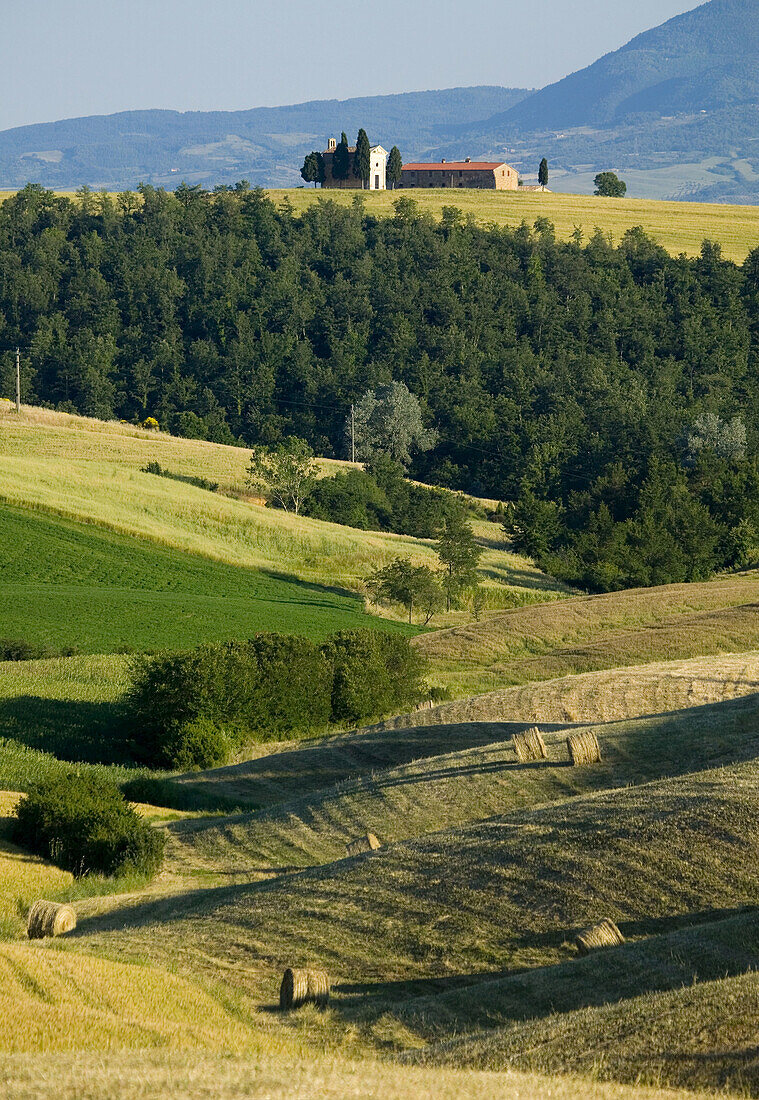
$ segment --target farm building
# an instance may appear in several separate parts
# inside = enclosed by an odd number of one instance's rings
[[[507,190],[518,190],[519,180],[517,171],[506,163],[478,162],[467,159],[460,162],[409,163],[403,166],[400,186],[406,188],[433,187],[437,188],[450,187]]]
[[[356,150],[355,146],[349,147],[350,163],[349,173],[347,179],[335,179],[332,170],[333,159],[337,144],[336,138],[329,138],[328,147],[323,154],[325,169],[325,177],[322,187],[329,189],[362,189],[362,181],[353,174],[353,159]],[[388,152],[379,144],[370,149],[371,163],[368,190],[386,190],[386,171]]]

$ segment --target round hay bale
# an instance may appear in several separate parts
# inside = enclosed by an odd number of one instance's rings
[[[29,939],[40,939],[49,936],[58,936],[71,931],[76,928],[76,914],[71,906],[40,899],[33,904],[28,914],[27,933]]]
[[[601,762],[601,751],[596,735],[591,731],[583,731],[567,737],[567,743],[572,765],[576,767]]]
[[[280,1009],[285,1010],[291,1010],[311,1002],[322,1007],[328,1003],[330,992],[330,983],[328,975],[325,971],[311,968],[299,969],[287,968],[284,973],[280,988]]]
[[[547,759],[547,748],[538,727],[533,727],[525,731],[514,734],[512,740],[515,753],[520,763],[528,763]]]
[[[351,857],[363,854],[367,852],[376,850],[380,848],[381,844],[377,837],[372,833],[367,833],[366,835],[351,841],[346,845],[347,856]]]
[[[609,918],[603,918],[599,923],[583,930],[574,938],[579,954],[585,956],[596,950],[624,944],[625,940],[617,925]]]

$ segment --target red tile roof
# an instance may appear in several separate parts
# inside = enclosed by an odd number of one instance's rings
[[[440,171],[479,170],[483,171],[488,170],[493,171],[499,168],[507,166],[502,162],[444,162],[422,163],[411,163],[403,165],[403,170],[416,171]]]

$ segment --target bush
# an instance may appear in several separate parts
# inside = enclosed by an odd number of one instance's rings
[[[422,538],[436,537],[446,520],[462,510],[462,502],[454,494],[438,489],[413,484],[406,480],[402,466],[381,454],[366,466],[366,471],[353,470],[317,481],[303,505],[303,512],[312,517],[362,529],[390,531]]]
[[[135,725],[135,744],[138,752],[149,765],[183,771],[218,766],[249,740],[262,740],[321,731],[331,723],[353,723],[412,706],[422,699],[421,677],[424,663],[405,637],[361,628],[336,634],[320,647],[300,636],[261,633],[248,641],[203,646],[189,653],[141,657],[135,662],[130,697]]]
[[[332,721],[354,724],[395,711],[407,710],[423,698],[421,679],[424,666],[422,659],[405,637],[367,629],[341,631],[331,637],[322,648],[333,672],[331,710]]]
[[[0,661],[22,661],[72,656],[79,652],[75,647],[68,647],[57,649],[44,645],[28,642],[22,639],[0,638]]]
[[[160,655],[153,658],[142,658],[135,662],[130,700],[134,712],[136,748],[150,765],[185,770],[224,763],[230,752],[248,739],[265,740],[296,732],[309,732],[326,726],[330,717],[331,672],[319,649],[304,637],[261,633],[249,641],[204,645],[189,653]]]
[[[92,873],[111,875],[127,872],[153,875],[158,869],[162,860],[165,837],[141,820],[111,779],[90,773],[72,772],[48,777],[33,785],[17,807],[12,837],[21,845],[79,877]]]
[[[160,463],[156,461],[150,461],[140,470],[143,472],[185,483],[212,492],[217,492],[219,487],[218,483],[209,480],[200,476],[190,475],[186,475],[174,473],[165,468],[161,467]]]
[[[162,750],[166,758],[171,761],[172,768],[182,771],[209,768],[225,763],[237,741],[233,731],[227,731],[214,721],[199,717],[179,725],[172,725],[167,730]]]

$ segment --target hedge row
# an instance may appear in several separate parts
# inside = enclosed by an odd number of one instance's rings
[[[204,645],[190,652],[137,659],[130,696],[135,722],[135,745],[138,755],[152,766],[184,770],[220,765],[238,748],[252,740],[269,740],[324,731],[331,723],[353,724],[414,705],[421,697],[422,660],[404,637],[367,629],[338,632],[320,646],[302,637],[272,633],[257,635],[248,641]]]

